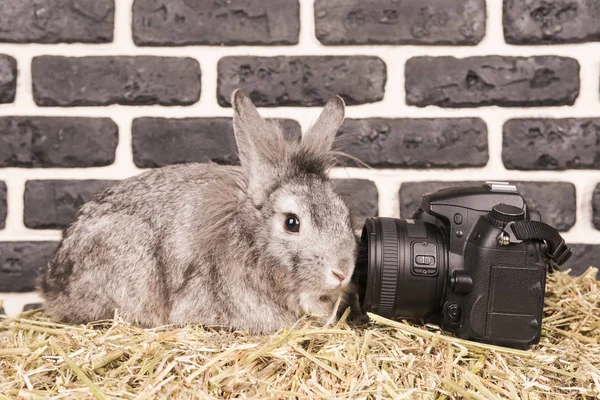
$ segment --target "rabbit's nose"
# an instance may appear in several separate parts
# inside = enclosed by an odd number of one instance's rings
[[[333,275],[341,282],[346,278],[345,274],[339,270],[335,269],[337,270],[332,270]]]

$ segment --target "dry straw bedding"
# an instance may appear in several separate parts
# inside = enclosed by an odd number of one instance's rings
[[[146,399],[239,398],[470,398],[477,399],[600,398],[600,284],[595,278],[597,269],[590,269],[585,275],[575,278],[560,272],[549,277],[542,342],[530,351],[519,351],[463,341],[443,334],[430,327],[391,321],[372,315],[373,323],[366,328],[352,328],[343,321],[328,327],[318,327],[307,319],[300,320],[295,330],[284,330],[272,336],[257,336],[193,327],[144,330],[117,319],[91,326],[68,326],[52,322],[38,312],[25,313],[16,318],[0,319],[0,398],[100,398]]]

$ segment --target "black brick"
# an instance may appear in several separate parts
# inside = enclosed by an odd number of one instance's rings
[[[467,1],[463,0],[402,0],[315,0],[316,37],[325,45],[378,44],[421,45],[474,45],[480,42],[485,34],[486,5],[484,0]]]
[[[26,292],[35,290],[35,280],[39,273],[45,271],[46,265],[49,260],[58,246],[58,242],[0,242],[0,292]]]
[[[406,104],[422,107],[432,105],[443,107],[478,107],[483,106],[528,107],[573,105],[579,94],[579,63],[571,58],[553,56],[519,57],[489,56],[457,59],[453,57],[423,57],[409,58],[405,70]]]
[[[576,222],[576,192],[573,184],[565,182],[510,182],[516,185],[519,192],[527,202],[528,206],[540,212],[543,221],[551,225],[560,231],[568,231]],[[454,186],[469,186],[482,184],[486,181],[447,182],[435,181],[427,181],[423,182],[403,182],[400,189],[400,209],[402,218],[410,218],[421,202],[421,198],[423,194]]]
[[[519,193],[524,197],[531,208],[540,212],[543,221],[551,225],[560,231],[567,231],[573,227],[576,221],[576,190],[574,184],[567,182],[515,182]]]
[[[590,266],[600,268],[600,245],[588,244],[569,244],[572,251],[572,256],[564,265],[560,267],[561,270],[572,269],[571,275],[580,275],[586,271]],[[600,274],[599,272],[595,278],[600,279]]]
[[[191,58],[143,56],[120,56],[114,57],[106,56],[73,58],[56,56],[41,56],[33,58],[32,69],[33,93],[36,104],[42,106],[99,106],[115,104],[128,105],[191,105],[199,100],[201,88],[200,78],[201,74],[198,62]]]
[[[503,147],[502,158],[507,169],[533,170],[596,169],[600,169],[600,118],[594,119],[513,119],[506,122],[503,128]]]
[[[14,101],[16,94],[17,66],[16,60],[10,56],[0,54],[0,103],[11,103]],[[0,28],[0,35],[2,31]],[[0,7],[1,9],[1,2]]]
[[[26,227],[33,229],[63,229],[71,222],[76,212],[82,205],[90,200],[95,194],[104,190],[115,181],[103,180],[36,180],[26,182],[24,198],[24,222]]]
[[[593,223],[596,229],[600,230],[600,182],[596,187],[593,193],[592,201],[593,215]]]
[[[357,158],[371,167],[396,168],[452,168],[485,166],[488,160],[487,126],[480,118],[440,119],[392,119],[370,118],[368,119],[346,119],[338,133],[338,148],[344,152]],[[350,160],[347,165],[355,165]]]
[[[0,117],[0,167],[31,167],[35,168],[56,167],[85,167],[104,166],[112,164],[115,159],[115,151],[118,140],[118,127],[111,119],[105,118],[53,117],[32,117],[21,116],[17,117]]]
[[[22,311],[24,312],[32,310],[42,309],[43,307],[42,303],[29,303],[24,306]]]
[[[382,100],[386,81],[386,65],[379,57],[361,56],[297,56],[263,57],[244,56],[242,57],[223,57],[218,64],[218,90],[217,98],[220,105],[230,106],[230,96],[234,89],[241,88],[245,91],[257,106],[269,107],[278,106],[323,106],[332,95],[340,95],[348,105],[353,105],[376,102]]]
[[[371,180],[355,179],[336,179],[332,181],[334,189],[344,200],[350,210],[354,228],[357,229],[362,229],[366,218],[378,216],[378,192],[375,184]]]
[[[133,4],[133,36],[135,44],[143,46],[217,45],[292,45],[298,43],[300,25],[298,0],[249,0],[242,2],[225,2],[209,0],[197,0],[192,2],[184,0],[135,0]]]
[[[0,229],[4,229],[7,215],[7,188],[5,183],[1,181],[0,182]]]
[[[239,163],[231,118],[194,118],[178,119],[156,118],[138,118],[133,120],[132,129],[132,141],[134,160],[137,167],[144,168],[161,167],[167,165],[194,162],[204,162],[211,161],[223,164],[235,164]],[[288,138],[301,138],[301,127],[295,120],[278,120],[283,130]]]
[[[21,43],[72,43],[76,42],[89,43],[100,43],[113,42],[113,32],[115,5],[113,0],[3,0],[0,4],[0,42]]]
[[[543,44],[576,43],[595,41],[600,41],[600,5],[597,1],[581,0],[531,0],[527,1],[519,0],[504,0],[503,13],[504,36],[507,43],[520,45]]]

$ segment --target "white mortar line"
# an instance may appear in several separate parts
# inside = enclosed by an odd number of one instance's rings
[[[27,304],[36,303],[40,303],[42,302],[41,298],[38,293],[34,292],[28,292],[24,293],[0,293],[0,299],[3,299],[4,301],[3,307],[7,315],[11,316],[17,314],[22,311],[24,306]]]

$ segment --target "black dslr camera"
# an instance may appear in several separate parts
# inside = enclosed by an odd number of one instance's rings
[[[540,340],[546,273],[570,258],[570,249],[555,229],[541,221],[541,214],[529,208],[514,186],[503,182],[489,182],[482,186],[450,188],[423,195],[421,205],[411,219],[373,218],[367,219],[362,232],[355,272],[353,279],[358,289],[362,309],[389,318],[423,318],[465,339],[515,348],[526,349]]]

